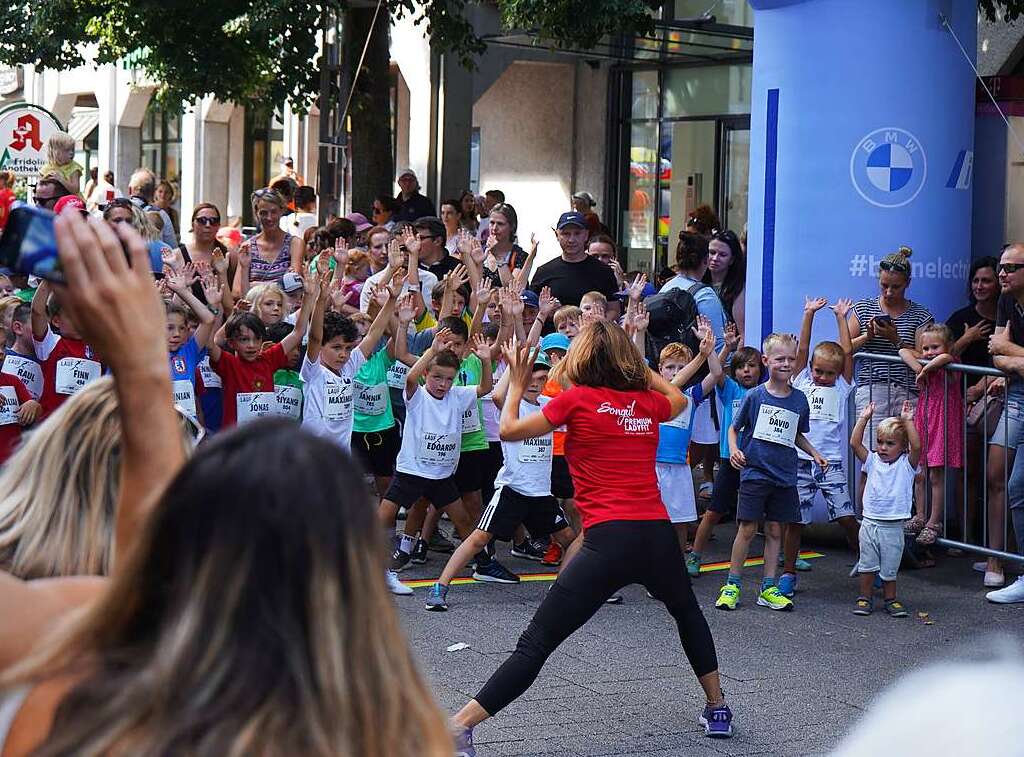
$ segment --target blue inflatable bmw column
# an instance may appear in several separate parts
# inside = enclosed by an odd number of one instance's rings
[[[975,98],[974,74],[939,15],[943,14],[973,59],[976,47],[977,9],[975,0],[749,0],[755,11],[755,28],[749,206],[749,256],[747,286],[747,342],[754,345],[769,331],[798,331],[805,295],[858,298],[878,293],[876,277],[879,259],[902,245],[912,246],[914,275],[908,296],[930,308],[939,320],[966,303],[966,276],[970,258],[971,212],[971,176]],[[816,339],[835,335],[833,319],[821,317]]]

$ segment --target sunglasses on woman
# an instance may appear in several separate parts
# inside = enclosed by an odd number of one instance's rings
[[[194,223],[197,223],[203,226],[212,226],[220,224],[220,217],[215,217],[202,216],[194,218]]]

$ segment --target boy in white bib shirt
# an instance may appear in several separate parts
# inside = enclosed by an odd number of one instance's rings
[[[781,543],[781,524],[799,521],[800,508],[797,490],[797,448],[804,449],[822,469],[827,469],[828,463],[805,437],[809,427],[809,406],[805,395],[791,387],[790,381],[796,361],[797,343],[791,335],[774,333],[764,339],[762,359],[769,372],[769,381],[750,390],[744,398],[729,430],[730,464],[741,472],[737,509],[738,530],[732,548],[730,573],[715,606],[720,609],[733,610],[738,605],[741,573],[760,519],[765,521],[764,576],[756,604],[775,610],[792,610],[793,602],[781,594],[775,584],[776,563]]]
[[[483,511],[476,529],[462,543],[450,558],[437,582],[430,589],[424,608],[433,611],[444,611],[448,609],[446,597],[451,580],[463,568],[493,539],[504,541],[512,539],[518,525],[524,524],[532,537],[545,539],[551,536],[565,549],[576,536],[551,491],[552,433],[537,438],[501,443],[504,462],[495,481],[495,493]],[[534,359],[531,381],[520,405],[520,418],[542,409],[539,396],[545,385],[552,364],[545,354],[538,353]],[[494,392],[493,401],[499,408],[503,406],[511,374],[506,371]]]
[[[783,540],[784,554],[784,568],[778,582],[779,591],[786,597],[793,597],[797,584],[796,570],[810,570],[810,565],[798,559],[802,528],[811,523],[815,496],[820,491],[826,503],[830,522],[837,522],[844,530],[848,544],[856,555],[859,525],[849,493],[845,465],[847,445],[846,425],[849,394],[852,390],[852,345],[846,315],[853,306],[850,300],[839,300],[832,308],[836,317],[840,343],[824,341],[815,346],[807,368],[808,355],[815,313],[827,305],[825,298],[806,298],[796,364],[804,368],[793,380],[793,387],[804,393],[807,398],[810,412],[808,439],[829,462],[827,469],[818,468],[807,453],[798,449],[797,485],[801,509],[800,520],[785,527]]]

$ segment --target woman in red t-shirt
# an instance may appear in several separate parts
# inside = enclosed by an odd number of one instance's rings
[[[541,436],[564,424],[568,427],[565,454],[575,486],[577,507],[585,529],[581,551],[561,572],[519,640],[514,652],[454,719],[459,746],[472,755],[472,727],[504,708],[532,684],[549,655],[600,608],[607,598],[628,584],[639,583],[665,605],[676,621],[684,650],[705,692],[708,701],[699,719],[709,736],[724,738],[732,735],[731,716],[720,687],[717,658],[710,630],[692,591],[683,556],[661,499],[654,467],[659,425],[685,409],[686,399],[678,389],[650,370],[623,330],[614,324],[602,321],[588,325],[574,341],[558,371],[571,387],[546,404],[540,413],[518,418],[519,401],[529,381],[532,361],[524,348],[510,358],[511,385],[501,415],[500,436],[504,442]]]

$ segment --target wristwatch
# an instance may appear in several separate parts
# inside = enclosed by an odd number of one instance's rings
[[[412,284],[411,283],[407,285],[410,292],[421,292],[422,288],[422,284],[418,283]]]

